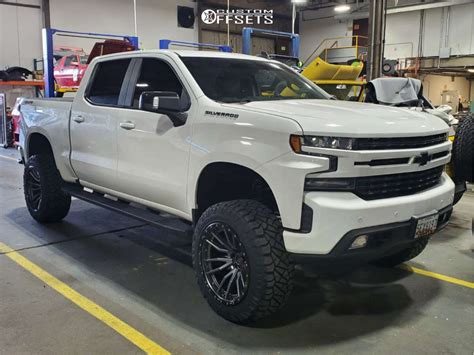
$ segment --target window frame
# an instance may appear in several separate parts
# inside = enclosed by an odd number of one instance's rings
[[[125,94],[127,89],[129,85],[130,78],[134,68],[136,62],[136,58],[130,57],[126,57],[124,58],[116,58],[105,60],[98,61],[94,66],[93,72],[91,74],[88,81],[83,97],[84,100],[91,105],[100,107],[115,108],[126,108],[124,105]],[[120,90],[117,104],[106,104],[93,102],[89,97],[90,92],[94,81],[97,75],[99,68],[101,64],[110,62],[115,61],[119,61],[122,60],[129,60],[128,66],[124,76]]]
[[[131,73],[123,102],[123,108],[138,111],[141,109],[133,107],[133,99],[134,97],[136,84],[140,76],[141,72],[142,63],[144,59],[149,59],[153,60],[160,61],[166,64],[172,71],[181,85],[183,91],[182,96],[187,94],[188,100],[188,105],[184,111],[188,111],[192,105],[190,96],[189,91],[180,76],[177,71],[171,63],[165,59],[153,56],[144,56],[140,57],[134,58],[135,64]]]

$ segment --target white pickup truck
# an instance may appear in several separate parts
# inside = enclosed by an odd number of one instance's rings
[[[27,207],[32,216],[41,223],[58,221],[67,216],[72,196],[118,211],[192,237],[192,257],[199,287],[212,308],[223,317],[236,323],[246,323],[270,315],[284,305],[291,291],[294,265],[300,263],[335,263],[349,265],[372,262],[390,266],[409,260],[421,252],[432,234],[447,224],[452,210],[454,184],[442,169],[451,158],[451,144],[447,138],[448,126],[440,119],[426,113],[362,103],[336,101],[315,85],[279,62],[245,55],[199,51],[140,51],[97,57],[89,67],[74,99],[23,99],[20,104],[21,122],[21,155],[25,164],[24,189]]]

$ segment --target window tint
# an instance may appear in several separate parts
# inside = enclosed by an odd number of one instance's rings
[[[124,78],[131,59],[123,59],[121,60],[117,60],[102,62],[98,64],[93,77],[93,81],[89,90],[87,97],[92,103],[106,105],[118,105],[119,96]]]
[[[206,96],[220,102],[239,102],[306,99],[329,99],[330,96],[313,83],[301,76],[286,65],[269,61],[236,59],[230,56],[228,58],[187,57],[181,58]]]
[[[70,56],[69,56],[66,58],[64,66],[70,66],[73,61],[76,61],[76,56],[72,56],[74,55]]]
[[[167,91],[176,92],[180,97],[182,93],[183,88],[179,80],[169,65],[161,60],[156,59],[144,58],[142,62],[140,74],[136,84],[133,101],[133,107],[138,108],[139,99],[142,92],[145,91]]]

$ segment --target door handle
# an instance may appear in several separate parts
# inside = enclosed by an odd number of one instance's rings
[[[73,120],[78,123],[81,123],[85,121],[84,117],[80,115],[73,117]]]
[[[135,128],[135,126],[134,122],[128,121],[124,122],[122,122],[120,123],[120,127],[124,129],[130,130]]]

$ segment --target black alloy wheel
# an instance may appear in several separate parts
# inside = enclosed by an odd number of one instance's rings
[[[250,272],[248,258],[244,247],[233,230],[226,224],[222,222],[216,222],[208,225],[205,229],[201,240],[200,251],[200,259],[208,286],[219,301],[227,305],[234,305],[242,301],[247,294]]]
[[[41,184],[39,171],[35,167],[30,167],[25,175],[24,184],[25,192],[25,196],[28,204],[36,213],[40,209],[42,201]]]

